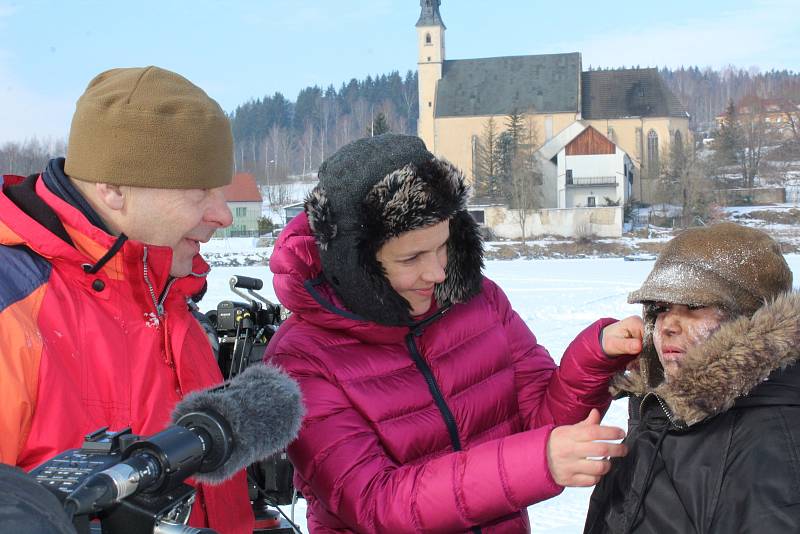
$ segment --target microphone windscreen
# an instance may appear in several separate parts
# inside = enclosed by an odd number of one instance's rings
[[[210,409],[216,412],[228,422],[232,430],[234,445],[230,458],[219,468],[207,473],[198,473],[192,476],[198,481],[215,484],[229,479],[239,471],[254,462],[268,457],[286,447],[297,435],[304,413],[300,389],[296,382],[276,367],[265,364],[254,364],[232,379],[225,386],[190,393],[176,405],[172,415],[173,423],[186,414]]]

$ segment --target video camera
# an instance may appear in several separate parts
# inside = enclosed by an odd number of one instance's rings
[[[284,451],[272,453],[292,440],[286,429],[277,431],[282,414],[261,422],[247,409],[250,404],[264,411],[274,407],[269,402],[285,400],[285,416],[297,421],[292,437],[299,427],[302,411],[298,390],[296,399],[285,396],[287,378],[277,370],[251,364],[261,362],[268,342],[286,316],[280,305],[274,304],[254,292],[264,285],[259,279],[234,275],[229,281],[231,290],[248,302],[223,301],[207,314],[195,314],[209,333],[217,360],[226,384],[202,392],[192,401],[183,400],[175,407],[186,414],[165,430],[147,438],[134,435],[129,428],[114,433],[102,428],[86,436],[82,448],[65,451],[29,473],[60,499],[80,534],[100,532],[104,534],[189,534],[212,533],[211,529],[196,529],[186,526],[195,496],[195,489],[183,482],[186,478],[206,473],[222,481],[247,464],[249,494],[256,519],[256,533],[279,534],[300,532],[288,518],[281,519],[277,506],[296,503],[296,493],[292,485],[293,469]],[[232,450],[233,436],[247,434],[254,443],[260,436],[270,436],[255,450]],[[232,404],[243,407],[227,414],[221,407]],[[241,464],[241,452],[254,455]],[[218,405],[220,397],[226,397],[227,403]],[[268,459],[250,463],[270,455]]]
[[[82,449],[71,449],[51,459],[30,472],[37,481],[52,492],[63,504],[79,534],[98,533],[97,523],[89,523],[94,519],[99,519],[103,534],[137,534],[142,533],[165,534],[214,532],[208,529],[193,529],[186,526],[195,496],[195,489],[181,482],[192,474],[176,465],[170,473],[162,473],[164,479],[156,485],[156,492],[143,491],[126,498],[108,503],[88,513],[78,511],[78,504],[71,501],[75,492],[95,475],[113,469],[131,455],[134,446],[142,447],[143,441],[128,428],[112,434],[103,428],[86,436]],[[155,451],[161,448],[158,444],[147,446]],[[162,451],[158,451],[162,457],[167,457]]]
[[[229,280],[230,290],[246,301],[220,301],[215,308],[205,314],[218,364],[225,379],[231,379],[252,364],[262,362],[267,344],[280,325],[288,316],[288,311],[279,304],[275,304],[255,292],[263,288],[263,280],[244,276],[232,276]],[[286,453],[282,452],[249,466],[247,470],[250,496],[253,506],[257,524],[263,531],[272,534],[282,533],[280,517],[272,508],[278,505],[294,505],[296,496],[292,481],[294,471]]]
[[[287,313],[281,305],[272,303],[255,292],[263,288],[263,283],[260,279],[242,276],[232,276],[229,281],[230,290],[247,301],[245,302],[227,300],[219,302],[215,309],[204,314],[210,331],[219,366],[225,379],[232,378],[253,363],[261,362],[268,342],[277,329],[286,317]]]

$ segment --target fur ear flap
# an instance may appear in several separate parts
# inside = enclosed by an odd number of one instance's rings
[[[337,226],[334,220],[334,214],[329,200],[324,189],[319,184],[306,196],[304,207],[309,223],[311,229],[315,237],[316,242],[321,250],[326,250],[328,243],[337,235]]]
[[[467,211],[457,211],[450,220],[450,235],[447,246],[448,256],[445,281],[435,287],[435,292],[437,303],[442,304],[465,302],[482,290],[483,246],[477,223]]]

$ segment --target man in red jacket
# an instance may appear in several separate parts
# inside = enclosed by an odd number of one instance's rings
[[[150,435],[168,426],[172,407],[188,392],[217,384],[222,378],[205,335],[187,307],[187,299],[201,291],[209,268],[199,255],[200,243],[209,240],[216,229],[230,225],[232,219],[221,190],[232,179],[232,136],[229,121],[218,104],[185,78],[157,67],[113,69],[94,78],[78,101],[71,128],[66,159],[52,159],[42,173],[26,178],[4,177],[0,204],[0,461],[29,470],[63,450],[80,446],[84,435],[103,426],[118,429],[130,426],[135,434]],[[242,472],[218,488],[197,485],[198,497],[189,523],[228,533],[251,533],[254,521]]]

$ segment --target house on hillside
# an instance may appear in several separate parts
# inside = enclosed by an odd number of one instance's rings
[[[787,139],[797,136],[797,131],[800,125],[800,101],[786,98],[761,98],[757,96],[751,95],[743,98],[736,104],[735,111],[739,121],[745,124],[752,123],[762,123],[767,133],[773,134],[780,138]],[[716,125],[719,130],[727,122],[727,114],[725,113],[716,117]]]
[[[263,200],[253,175],[249,173],[237,173],[233,178],[232,183],[224,188],[223,192],[229,208],[233,216],[233,224],[227,228],[218,230],[214,236],[218,237],[246,237],[259,235],[258,219],[262,217],[262,210]]]
[[[689,140],[689,115],[654,68],[584,71],[580,52],[454,60],[445,59],[445,28],[440,12],[441,0],[420,0],[421,13],[416,25],[418,42],[419,108],[418,134],[432,152],[451,161],[471,179],[475,176],[480,143],[489,117],[502,130],[510,113],[522,113],[539,146],[545,145],[569,128],[593,128],[580,143],[591,137],[593,147],[613,147],[618,157],[593,160],[597,162],[616,159],[614,174],[621,171],[625,156],[631,164],[618,186],[633,179],[628,192],[633,199],[651,203],[657,191],[661,164],[669,153],[671,143]],[[546,199],[544,208],[556,208],[568,203],[566,194],[560,195],[551,190],[543,192]],[[588,177],[605,176],[608,171],[599,166],[596,170],[580,169]],[[564,189],[580,196],[579,186],[573,182],[570,188]],[[590,155],[565,153],[565,157]],[[596,134],[607,139],[600,143]]]

